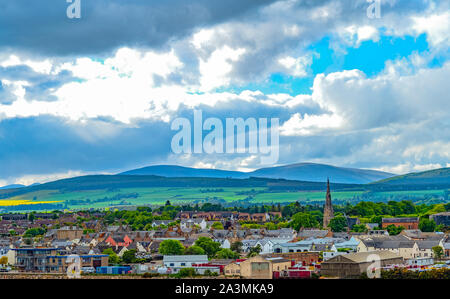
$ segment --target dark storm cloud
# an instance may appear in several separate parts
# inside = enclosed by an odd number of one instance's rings
[[[25,81],[30,85],[24,86],[26,93],[25,97],[27,100],[50,101],[55,101],[58,99],[51,94],[51,89],[55,90],[67,83],[80,79],[73,76],[71,72],[66,70],[63,70],[56,74],[45,74],[36,72],[31,68],[25,65],[16,65],[18,66],[0,67],[0,80],[17,81]],[[9,92],[8,95],[0,96],[0,103],[9,104],[16,100],[16,96]],[[0,93],[2,92],[2,88],[0,86]]]
[[[0,2],[0,47],[22,50],[29,52],[47,55],[97,54],[110,51],[122,46],[132,46],[157,47],[172,39],[176,39],[188,34],[196,27],[220,23],[233,18],[238,18],[252,13],[260,7],[273,2],[273,0],[229,0],[225,1],[211,0],[197,0],[193,1],[177,0],[156,1],[152,0],[81,0],[81,19],[69,19],[66,14],[66,9],[70,5],[63,0],[16,0]]]
[[[0,178],[18,177],[29,174],[65,173],[68,169],[86,171],[103,171],[126,168],[152,162],[165,158],[169,151],[172,133],[167,123],[157,123],[149,121],[141,123],[139,128],[129,128],[103,120],[91,120],[84,124],[69,123],[56,117],[44,116],[30,118],[4,119],[0,124]],[[109,136],[105,137],[105,131],[110,131]]]

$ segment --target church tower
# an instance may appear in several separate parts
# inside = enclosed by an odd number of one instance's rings
[[[327,179],[327,184],[326,201],[324,206],[323,221],[323,227],[326,228],[327,228],[329,224],[331,219],[334,217],[334,213],[332,204],[331,197],[330,188],[329,179]]]

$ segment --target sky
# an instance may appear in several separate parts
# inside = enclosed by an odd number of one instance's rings
[[[112,173],[155,164],[175,164],[187,166],[236,170],[250,170],[265,166],[256,153],[228,154],[175,154],[170,147],[175,132],[171,128],[172,121],[181,116],[192,120],[193,110],[201,110],[205,118],[278,118],[280,137],[278,165],[302,162],[326,163],[338,166],[376,169],[399,174],[450,166],[450,51],[450,2],[446,0],[379,0],[380,18],[370,18],[366,10],[373,4],[365,0],[190,0],[80,0],[81,18],[68,18],[66,11],[70,4],[60,0],[0,0],[0,186],[13,183],[28,184],[93,173]]]

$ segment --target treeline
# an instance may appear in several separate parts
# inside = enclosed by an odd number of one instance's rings
[[[90,198],[84,199],[76,199],[67,200],[65,203],[65,207],[67,208],[72,205],[79,205],[95,203],[116,201],[124,199],[137,198],[139,197],[139,194],[135,192],[131,193],[127,193],[123,194],[120,193],[110,197],[106,197],[94,199],[88,199]]]
[[[62,204],[40,203],[42,204],[31,204],[12,206],[8,206],[2,207],[3,212],[25,211],[38,210],[60,210],[64,209],[64,205]]]

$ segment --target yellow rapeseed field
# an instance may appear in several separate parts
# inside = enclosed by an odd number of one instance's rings
[[[62,201],[36,201],[19,199],[13,200],[9,199],[11,200],[0,200],[0,206],[14,206],[23,205],[38,204],[53,203],[57,203]]]

